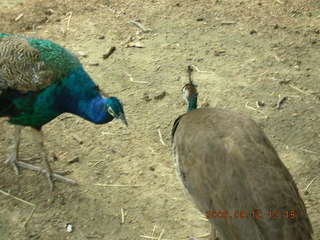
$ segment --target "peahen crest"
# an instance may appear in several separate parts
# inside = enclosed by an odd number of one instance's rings
[[[188,66],[187,72],[188,74],[188,78],[189,82],[183,86],[182,91],[182,95],[184,99],[188,105],[188,111],[190,111],[197,108],[197,98],[198,94],[197,89],[196,90],[197,85],[193,83],[192,79],[192,75],[193,69],[191,66]]]

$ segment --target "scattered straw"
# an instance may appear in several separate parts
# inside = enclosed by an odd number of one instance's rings
[[[158,129],[158,132],[161,144],[165,146],[167,146],[167,145],[164,141],[162,136],[161,131],[162,130]]]
[[[0,194],[1,193],[14,199],[21,202],[33,207],[35,207],[35,204],[29,202],[15,196],[11,195],[11,194],[4,191],[0,190]]]
[[[69,30],[71,20],[73,13],[74,12],[68,12],[67,15],[70,15],[68,17],[66,31],[65,33],[66,35]]]
[[[157,237],[142,235],[140,235],[141,238],[150,239],[159,240],[159,238]],[[161,240],[168,240],[170,239],[165,239],[161,238]]]
[[[145,185],[128,185],[114,184],[116,185],[108,184],[103,184],[97,183],[93,185],[104,187],[141,187]]]
[[[121,224],[124,224],[125,222],[125,217],[124,210],[125,209],[121,208]]]
[[[25,228],[32,217],[36,209],[36,205],[27,201],[12,195],[11,194],[6,192],[2,190],[0,190],[0,194],[1,193],[4,195],[12,198],[23,203],[32,207],[32,210],[30,214],[26,220],[23,225],[24,227]]]
[[[16,23],[17,22],[25,15],[22,13],[18,15],[15,19]]]
[[[152,237],[153,237],[156,229],[156,225],[154,225],[152,233]]]
[[[305,194],[306,192],[307,194],[308,190],[312,184],[318,177],[317,175],[316,177],[314,177],[306,187],[304,190]]]
[[[304,152],[305,152],[313,154],[320,154],[317,152],[313,151],[303,148],[300,149]]]
[[[197,72],[202,73],[215,73],[212,71],[201,71],[197,66],[193,65],[191,65]]]
[[[145,84],[148,82],[144,81],[137,81],[133,80],[133,78],[131,74],[125,72],[125,74],[129,77],[129,81],[136,83],[140,83]]]
[[[295,86],[291,84],[289,84],[289,86],[297,91],[299,91],[299,92],[304,94],[305,95],[309,95],[307,96],[311,95],[311,94]]]
[[[164,234],[164,231],[166,230],[163,229],[160,234],[158,240],[161,240]]]
[[[197,238],[205,238],[210,236],[212,234],[209,233],[208,233],[201,235],[197,236]]]
[[[248,105],[248,102],[246,102],[245,107],[248,109],[256,111],[264,115],[267,120],[268,116],[263,114],[265,113],[264,112],[260,110]]]
[[[27,225],[32,217],[36,209],[36,207],[33,207],[33,208],[30,214],[26,220],[23,225],[25,229],[27,226]]]
[[[147,28],[142,24],[136,21],[129,21],[129,23],[133,24],[139,28],[144,32],[147,33],[147,32],[151,32],[152,30],[149,28]]]
[[[200,220],[207,221],[208,221],[207,217],[206,216],[202,216],[201,218],[200,216]]]

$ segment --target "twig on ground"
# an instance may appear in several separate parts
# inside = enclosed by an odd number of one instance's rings
[[[69,11],[66,15],[67,17],[67,21],[66,28],[63,32],[63,35],[66,36],[69,30],[70,26],[71,19],[73,14],[72,10],[70,13]]]
[[[289,98],[287,96],[281,97],[280,95],[278,96],[279,98],[275,107],[277,107],[275,108],[279,110],[281,107],[281,105]]]
[[[314,177],[306,187],[304,190],[304,194],[306,195],[310,192],[308,191],[313,182],[319,177],[317,176],[315,177]]]
[[[193,65],[191,65],[197,72],[204,73],[215,73],[212,71],[201,71],[197,66]]]
[[[309,96],[310,94],[311,96],[311,94],[295,86],[291,84],[287,85],[294,89],[300,92],[301,93],[302,93]]]
[[[129,185],[113,184],[103,184],[97,183],[93,185],[104,187],[142,187],[145,185]]]
[[[27,225],[32,217],[36,209],[36,207],[34,206],[30,214],[26,220],[23,225],[25,229],[27,226]]]
[[[0,194],[1,192],[2,194],[12,198],[23,203],[33,207],[35,207],[35,204],[34,204],[22,199],[10,194],[11,193],[8,193],[2,190],[0,190]]]
[[[162,240],[162,238],[164,234],[164,231],[166,230],[163,229],[160,234],[158,238],[158,240]]]
[[[219,24],[224,25],[230,25],[237,24],[237,22],[233,21],[224,21]]]
[[[12,198],[23,203],[32,207],[32,210],[30,214],[26,220],[23,225],[24,227],[25,228],[32,217],[36,208],[36,205],[32,203],[17,197],[9,193],[2,190],[0,190],[0,194],[1,193],[4,195]]]
[[[248,105],[248,102],[246,102],[245,107],[248,109],[256,111],[260,113],[264,114],[264,112],[260,110]],[[267,117],[266,115],[265,117]]]
[[[73,134],[72,136],[80,145],[84,143],[83,142],[78,136]]]
[[[300,149],[303,151],[309,153],[316,154],[320,154],[317,152],[313,151],[303,148]]]
[[[211,233],[206,233],[208,234],[204,234],[202,235],[196,237],[198,238],[205,238],[211,235],[209,234]]]
[[[157,237],[142,235],[139,236],[142,238],[148,239],[159,240],[159,238]],[[163,239],[163,238],[160,240],[170,240],[168,239]]]
[[[125,220],[125,217],[124,210],[125,209],[121,208],[121,224],[124,224]]]
[[[73,116],[66,116],[59,119],[61,121],[65,120],[69,118],[73,118]]]
[[[133,21],[129,21],[129,23],[133,24],[139,28],[144,32],[147,33],[147,32],[151,32],[153,30],[149,28],[147,28],[142,24],[136,21],[131,20]]]
[[[148,82],[142,81],[134,81],[132,75],[128,73],[124,73],[129,77],[129,81],[136,83],[143,83],[144,84]]]
[[[17,22],[25,15],[22,13],[18,15],[15,19],[16,23]]]
[[[165,146],[167,146],[167,145],[164,141],[162,136],[161,131],[162,130],[158,129],[158,133],[160,140],[161,144]]]
[[[114,52],[116,49],[116,47],[112,46],[108,51],[107,53],[103,54],[102,58],[103,56],[103,60],[104,59],[110,58],[108,57],[111,56]]]
[[[152,237],[153,237],[156,229],[156,225],[154,225],[152,233]]]

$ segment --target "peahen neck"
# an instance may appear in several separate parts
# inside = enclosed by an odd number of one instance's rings
[[[193,96],[188,102],[188,106],[187,111],[189,112],[197,108],[197,96]]]

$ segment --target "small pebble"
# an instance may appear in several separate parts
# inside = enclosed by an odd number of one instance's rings
[[[257,34],[257,31],[256,30],[252,30],[248,33],[250,33],[250,35]]]
[[[78,52],[78,53],[80,56],[85,58],[89,56],[85,53],[81,51]]]
[[[154,171],[155,171],[155,169],[152,165],[150,168],[149,166],[149,170]]]
[[[204,18],[203,17],[199,17],[195,20],[198,21],[204,21]]]
[[[73,227],[69,222],[68,224],[67,222],[66,227],[67,232],[71,233],[72,231],[73,233]]]
[[[142,98],[145,102],[150,102],[152,99],[147,95],[149,94],[145,93],[144,94]]]
[[[166,95],[167,93],[164,91],[159,94],[155,96],[154,97],[155,100],[159,100],[163,99]]]
[[[257,106],[260,107],[264,107],[265,105],[266,104],[262,101],[257,101]]]
[[[80,158],[79,160],[79,157],[76,157],[74,158],[69,161],[68,160],[68,164],[70,164],[74,163],[79,162]]]

